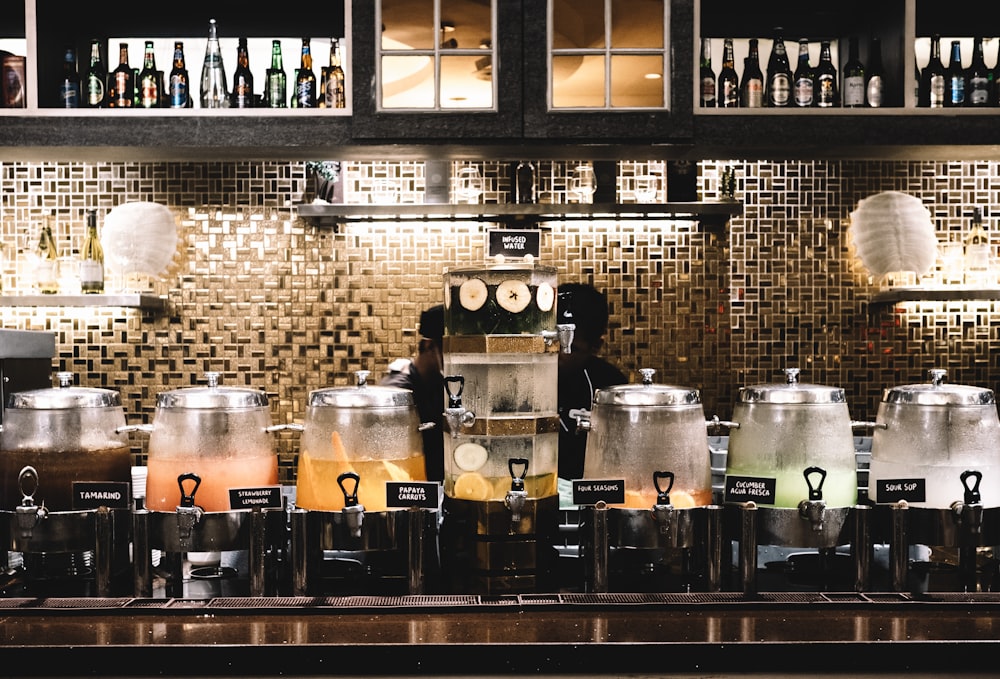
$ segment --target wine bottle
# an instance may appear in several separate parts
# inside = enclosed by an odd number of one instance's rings
[[[940,35],[935,35],[931,37],[929,62],[922,71],[920,93],[921,106],[933,108],[942,108],[945,104],[945,69],[941,60],[940,51]]]
[[[246,37],[239,37],[237,52],[237,65],[234,72],[231,102],[231,108],[250,108],[254,106],[253,76],[249,66],[248,50]]]
[[[995,282],[990,280],[990,272],[992,255],[989,236],[983,224],[981,208],[973,208],[973,214],[970,229],[965,241],[965,261],[966,283],[971,285],[984,286]]]
[[[346,76],[342,66],[342,57],[339,42],[336,38],[331,38],[331,46],[329,66],[323,70],[323,90],[322,105],[327,108],[346,108]]]
[[[718,80],[717,94],[719,107],[726,108],[735,108],[739,106],[739,84],[738,77],[735,67],[734,47],[732,38],[724,38],[723,61]]]
[[[86,77],[86,106],[96,108],[106,106],[107,69],[104,61],[101,56],[100,41],[92,38],[91,42],[90,61]]]
[[[810,107],[815,104],[814,93],[814,71],[810,64],[809,43],[807,39],[799,39],[799,52],[797,66],[794,76],[794,102],[796,107]]]
[[[779,28],[775,30],[775,37],[773,42],[767,70],[767,78],[765,88],[765,97],[766,105],[770,107],[786,107],[792,105],[792,75],[785,45]]]
[[[142,108],[158,108],[160,104],[161,86],[160,76],[156,67],[153,41],[146,40],[144,50],[143,66],[139,76],[139,103]]]
[[[871,37],[869,45],[869,64],[865,74],[865,105],[872,108],[882,107],[884,90],[880,40],[878,37]]]
[[[80,77],[77,64],[76,50],[72,47],[67,47],[64,53],[62,78],[60,86],[60,99],[62,108],[78,108],[80,105]]]
[[[814,95],[817,107],[835,107],[839,104],[837,71],[832,62],[830,41],[821,41],[820,59],[815,72]]]
[[[38,292],[45,294],[55,294],[59,292],[58,281],[59,276],[58,265],[58,252],[52,231],[53,214],[47,210],[43,215],[44,220],[36,250],[37,261],[35,268],[35,281]]]
[[[209,35],[201,74],[200,97],[202,108],[225,108],[228,104],[228,95],[227,80],[217,30],[217,24],[215,19],[211,19],[209,23]]]
[[[851,35],[849,39],[848,59],[842,70],[843,82],[841,90],[844,107],[853,108],[863,107],[865,103],[865,73],[864,66],[859,57],[858,37]]]
[[[317,104],[317,80],[312,67],[312,60],[310,42],[310,38],[302,38],[300,65],[296,72],[295,90],[292,100],[292,108],[315,108]]]
[[[967,75],[967,90],[966,105],[972,107],[980,107],[991,106],[993,102],[991,98],[991,74],[985,63],[982,37],[978,36],[974,38],[972,62]]]
[[[966,91],[966,72],[962,62],[960,40],[951,41],[950,59],[949,64],[945,72],[945,107],[961,107],[965,105]]]
[[[529,204],[536,202],[536,186],[535,165],[529,161],[521,161],[516,166],[514,172],[514,197],[516,203]]]
[[[79,274],[82,293],[102,293],[104,289],[104,257],[103,250],[98,236],[96,211],[90,210],[87,215],[87,232],[80,255]]]
[[[122,42],[119,46],[119,66],[111,73],[109,92],[109,106],[122,108],[133,107],[135,95],[135,77],[133,69],[129,66],[128,43]]]
[[[283,66],[282,52],[280,40],[272,40],[272,53],[271,66],[266,72],[265,100],[269,108],[285,108],[287,104],[286,75]]]
[[[183,42],[175,40],[172,68],[169,75],[168,86],[170,108],[192,108],[192,101],[190,96],[189,75],[186,65]]]
[[[740,106],[746,108],[759,108],[763,106],[764,79],[759,64],[759,55],[758,42],[757,38],[750,38],[749,43],[749,54],[744,63],[744,70],[740,86]]]
[[[700,105],[703,107],[716,107],[716,75],[712,67],[711,38],[701,38],[701,45],[700,74]]]

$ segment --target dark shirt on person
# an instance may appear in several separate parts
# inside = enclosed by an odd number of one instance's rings
[[[425,466],[428,481],[444,481],[444,468],[443,413],[445,408],[443,376],[429,383],[422,378],[409,359],[401,359],[390,364],[390,371],[380,380],[380,385],[408,389],[412,391],[421,424],[432,422],[435,426],[422,431]]]
[[[558,470],[558,477],[571,480],[583,478],[585,453],[587,437],[585,432],[577,430],[577,421],[568,414],[574,409],[591,410],[594,390],[627,383],[627,378],[621,370],[606,360],[598,356],[590,355],[580,369],[559,370],[558,403],[560,420]]]

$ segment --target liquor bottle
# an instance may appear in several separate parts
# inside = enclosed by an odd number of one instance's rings
[[[81,94],[80,93],[80,76],[78,71],[76,53],[75,49],[71,47],[67,47],[64,53],[62,78],[60,86],[60,99],[62,108],[78,108],[80,105]]]
[[[300,66],[296,73],[295,89],[291,104],[293,108],[315,108],[317,104],[317,80],[313,70],[310,43],[310,38],[302,38],[302,45]]]
[[[514,194],[515,202],[525,204],[536,202],[536,184],[535,167],[533,163],[529,161],[521,161],[516,165],[514,173]]]
[[[819,62],[815,72],[814,95],[817,107],[833,107],[839,104],[837,71],[832,62],[830,41],[822,41]]]
[[[58,281],[59,276],[58,265],[58,252],[52,231],[52,224],[53,216],[49,210],[44,213],[44,220],[36,250],[37,260],[35,275],[36,287],[41,294],[55,294],[59,292]]]
[[[90,210],[87,215],[87,231],[80,256],[79,272],[81,289],[82,293],[102,293],[104,289],[104,255],[97,231],[97,220],[96,211]]]
[[[86,77],[86,106],[93,108],[106,106],[107,69],[101,54],[100,41],[94,38],[91,42],[90,61]]]
[[[815,105],[814,90],[814,71],[810,64],[809,43],[807,39],[799,39],[799,52],[797,66],[794,76],[794,102],[796,107],[810,107]]]
[[[321,106],[328,108],[346,108],[346,76],[342,66],[342,57],[340,51],[339,41],[335,38],[331,38],[330,62],[328,67],[323,69]]]
[[[931,38],[930,55],[928,63],[922,71],[920,91],[920,106],[934,108],[942,108],[945,104],[945,69],[941,60],[940,51],[940,35],[935,35]]]
[[[764,79],[759,64],[758,40],[752,37],[749,41],[749,55],[745,60],[744,70],[740,86],[740,106],[746,108],[759,108],[763,106]]]
[[[226,75],[217,30],[217,24],[215,19],[211,19],[209,23],[209,35],[201,74],[200,99],[202,108],[226,108],[228,103],[228,92]]]
[[[985,63],[982,37],[978,36],[974,38],[972,63],[968,71],[966,105],[972,107],[980,107],[991,106],[993,103],[991,95],[991,73]]]
[[[974,208],[970,229],[965,241],[965,260],[966,284],[984,286],[996,281],[990,281],[991,258],[992,258],[989,235],[983,224],[981,208]]]
[[[723,61],[718,80],[717,94],[719,107],[726,108],[735,108],[739,106],[739,84],[738,77],[735,67],[734,47],[732,38],[724,38]]]
[[[122,108],[133,107],[135,95],[135,78],[133,69],[129,66],[128,43],[122,42],[119,46],[119,64],[109,78],[110,82],[108,95],[109,99],[108,107],[117,107]]]
[[[269,108],[285,108],[287,104],[286,83],[286,76],[283,66],[282,53],[280,40],[272,40],[272,55],[271,66],[266,73],[265,99]]]
[[[842,70],[843,81],[842,88],[842,99],[844,107],[853,108],[863,107],[865,103],[865,73],[864,66],[859,57],[858,36],[850,36],[849,40],[848,59]]]
[[[951,41],[950,59],[949,64],[945,72],[945,107],[961,107],[965,105],[966,91],[966,72],[962,62],[960,40]]]
[[[701,38],[701,45],[700,74],[700,105],[703,107],[716,107],[716,76],[712,67],[711,38]]]
[[[156,67],[153,41],[146,40],[144,50],[143,66],[139,76],[139,105],[143,108],[156,108],[160,107],[161,87],[161,79]]]
[[[882,106],[884,90],[880,41],[879,37],[872,37],[869,46],[869,64],[865,76],[865,105],[872,108],[878,108]]]
[[[254,104],[253,76],[250,70],[247,43],[247,38],[239,37],[237,52],[237,66],[234,72],[231,102],[231,108],[251,108]]]
[[[780,29],[775,29],[775,35],[767,69],[767,78],[765,86],[765,97],[766,105],[770,107],[786,107],[792,105],[792,73],[786,49]]]
[[[174,47],[173,62],[168,81],[169,108],[192,108],[192,100],[190,96],[189,75],[186,65],[183,43],[182,41],[175,41]]]

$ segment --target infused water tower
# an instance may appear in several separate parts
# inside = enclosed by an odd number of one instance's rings
[[[445,441],[444,514],[441,535],[442,567],[445,582],[457,591],[483,593],[515,593],[536,591],[546,585],[556,560],[555,539],[558,528],[558,441],[556,293],[556,269],[528,264],[456,269],[445,273],[445,306],[444,367],[448,397]]]

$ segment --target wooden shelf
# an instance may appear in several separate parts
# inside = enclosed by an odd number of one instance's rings
[[[106,293],[102,294],[51,294],[0,295],[0,306],[13,307],[113,307],[136,308],[147,311],[162,312],[167,308],[167,300],[163,297],[142,293]]]
[[[945,288],[937,289],[915,288],[897,288],[889,290],[881,291],[874,295],[869,303],[870,307],[874,309],[883,307],[902,302],[964,301],[1000,301],[1000,288]]]

